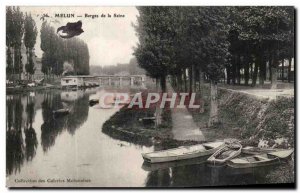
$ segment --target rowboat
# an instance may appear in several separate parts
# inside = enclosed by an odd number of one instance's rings
[[[270,153],[271,152],[283,150],[283,149],[266,148],[255,147],[251,146],[247,146],[243,148],[242,149],[242,153],[247,154],[254,155],[266,153]]]
[[[287,150],[283,150],[267,153],[245,157],[233,159],[229,161],[228,161],[227,165],[233,168],[244,168],[257,167],[270,165],[277,164],[281,163],[282,160],[286,159],[290,156],[291,156],[294,150],[293,149],[289,149]]]
[[[207,156],[202,156],[204,157],[199,157],[190,159],[186,159],[182,160],[167,162],[155,163],[143,162],[142,169],[146,171],[152,171],[163,170],[163,169],[179,167],[191,165],[198,165],[203,164],[206,162],[207,158]]]
[[[209,157],[207,161],[210,163],[217,164],[222,164],[231,159],[241,154],[242,145],[238,143],[228,143],[230,144],[225,144],[225,146],[224,146],[217,151],[210,157]]]
[[[181,160],[194,158],[211,155],[224,145],[224,142],[220,141],[221,142],[213,142],[194,145],[188,146],[183,146],[176,148],[165,150],[160,151],[156,151],[149,153],[142,153],[142,156],[145,161],[150,163],[154,163],[167,162]]]

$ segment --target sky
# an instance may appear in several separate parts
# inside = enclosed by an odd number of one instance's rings
[[[42,57],[42,51],[40,48],[40,29],[43,21],[40,18],[42,14],[48,14],[47,21],[56,28],[66,24],[68,22],[76,22],[80,19],[82,22],[82,29],[85,31],[81,35],[77,37],[85,41],[88,45],[90,56],[90,65],[96,65],[101,66],[110,65],[114,65],[118,63],[128,63],[133,56],[133,47],[137,46],[138,39],[132,24],[136,24],[137,20],[138,12],[135,7],[52,7],[33,7],[23,6],[20,10],[31,14],[36,23],[38,31],[37,42],[35,46],[36,54],[38,57]],[[66,18],[56,17],[55,14],[74,14],[75,18]],[[86,14],[91,15],[98,15],[98,18],[86,17]],[[114,14],[124,15],[126,17],[114,17]],[[100,17],[103,13],[106,17]],[[108,16],[110,14],[110,19]]]

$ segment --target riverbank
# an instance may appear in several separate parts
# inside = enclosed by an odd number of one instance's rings
[[[6,87],[6,94],[15,94],[28,92],[44,90],[51,89],[59,89],[62,87],[59,85],[52,85],[48,84],[44,86],[25,87]]]
[[[128,105],[125,106],[116,113],[108,120],[103,124],[102,131],[107,134],[113,138],[147,146],[151,146],[155,144],[159,144],[163,147],[169,148],[172,147],[176,147],[182,145],[198,144],[199,142],[191,140],[178,140],[173,138],[172,125],[172,121],[171,110],[168,108],[161,109],[160,115],[156,115],[157,113],[156,109],[155,104],[146,109],[132,108],[127,108]],[[143,105],[146,99],[147,92],[146,91],[142,93]],[[159,124],[156,119],[150,120],[145,120],[145,118],[153,118],[159,116]]]
[[[102,131],[112,137],[118,139],[130,142],[134,141],[134,142],[138,144],[147,146],[151,146],[155,144],[159,144],[163,148],[177,147],[181,145],[188,145],[200,143],[200,141],[194,140],[188,138],[183,140],[177,139],[174,135],[173,126],[174,128],[174,120],[172,120],[172,112],[167,102],[165,108],[160,109],[158,106],[159,102],[156,103],[151,105],[150,104],[150,108],[137,108],[137,106],[133,106],[133,108],[127,108],[127,105],[122,108],[103,124]],[[143,103],[145,105],[148,93],[157,93],[159,89],[154,82],[148,81],[147,80],[146,85],[147,89],[141,90],[141,94]]]
[[[202,111],[193,111],[193,109],[188,109],[190,112],[194,121],[205,137],[205,141],[209,141],[222,140],[226,138],[235,138],[242,141],[243,145],[250,145],[263,147],[282,148],[294,148],[294,97],[280,97],[276,100],[256,97],[252,95],[225,89],[219,89],[218,95],[219,107],[219,123],[213,127],[208,127],[209,114],[210,110],[209,97],[209,89],[206,85],[202,90],[201,100],[204,101]],[[109,127],[113,127],[112,130],[120,130],[141,136],[167,139],[173,137],[172,131],[174,126],[170,109],[166,108],[162,109],[162,123],[156,126],[154,121],[148,125],[143,125],[141,120],[146,117],[155,117],[155,108],[144,109],[132,108],[128,108],[125,106],[108,120],[104,125],[104,130],[110,130]],[[149,91],[144,91],[142,95],[144,99]],[[200,98],[198,93],[198,100]]]
[[[208,128],[207,124],[209,117],[210,106],[209,101],[209,86],[207,85],[203,87],[202,98],[204,101],[204,111],[201,113],[193,113],[193,118],[205,136],[208,141],[227,138],[235,138],[241,141],[243,146],[253,146],[277,148],[294,148],[295,142],[294,134],[295,130],[294,111],[294,97],[262,97],[245,92],[239,92],[235,90],[223,88],[219,89],[218,93],[219,107],[219,122],[216,126]],[[293,183],[295,174],[294,171],[294,156],[285,164],[279,165],[268,174],[266,178],[269,183]]]
[[[207,124],[209,119],[210,103],[209,86],[204,86],[202,92],[203,108],[200,112],[189,109],[193,120],[201,131],[205,137],[205,141],[209,141],[222,140],[228,138],[234,138],[240,140],[243,146],[253,146],[279,148],[294,148],[294,97],[279,97],[276,99],[262,98],[250,94],[233,91],[229,89],[219,89],[218,95],[219,107],[219,123],[213,127],[209,128]],[[141,118],[154,115],[154,109],[129,109],[124,107],[103,124],[102,131],[113,137],[117,138],[121,140],[130,141],[133,139],[138,142],[138,144],[150,146],[155,143],[161,143],[164,148],[176,147],[182,145],[201,143],[193,140],[175,140],[172,133],[173,127],[172,114],[169,109],[163,109],[163,117],[162,126],[148,125],[144,125],[140,122]],[[278,166],[276,170],[269,172],[268,179],[271,183],[286,182],[294,182],[294,159],[290,159],[288,163]],[[197,92],[198,100],[200,95]]]

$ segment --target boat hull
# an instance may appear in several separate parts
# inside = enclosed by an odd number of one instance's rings
[[[142,155],[145,161],[148,162],[153,163],[168,162],[182,160],[195,158],[205,156],[207,156],[212,154],[216,151],[209,150],[206,152],[201,152],[188,155],[183,155],[167,157],[149,157],[146,155]]]
[[[184,166],[191,165],[198,165],[202,164],[206,162],[207,156],[203,156],[205,157],[200,157],[191,159],[187,159],[175,161],[167,162],[154,163],[144,162],[142,166],[142,169],[146,171],[153,171],[165,169],[169,168],[173,167],[172,168]]]
[[[235,163],[231,161],[228,161],[227,165],[230,167],[238,169],[241,168],[250,168],[266,166],[280,164],[280,159],[272,159],[272,160],[256,162],[252,163],[243,163],[245,164],[241,163]]]
[[[212,155],[215,152],[223,146],[221,144],[220,146],[210,149],[203,151],[196,151],[189,153],[187,153],[179,155],[169,156],[171,155],[165,156],[149,156],[149,154],[147,153],[142,153],[142,158],[143,156],[144,161],[151,163],[171,162],[174,161],[189,159],[195,158]]]
[[[292,149],[288,149],[290,150],[276,150],[272,152],[265,154],[260,154],[252,156],[234,159],[230,160],[227,164],[229,167],[236,168],[248,168],[265,166],[277,164],[279,164],[283,161],[284,161],[291,156],[294,150]],[[258,159],[260,160],[253,160],[254,158]],[[273,157],[268,157],[271,156]],[[251,160],[252,158],[252,162]]]
[[[208,158],[207,162],[212,164],[217,165],[217,164],[219,165],[224,164],[228,161],[240,155],[241,153],[242,147],[239,143],[238,147],[239,146],[237,150],[235,150],[232,154],[227,157],[222,159],[218,159],[217,156],[222,152],[224,148],[228,148],[229,147],[225,146],[222,148],[221,148],[217,151],[210,157]]]

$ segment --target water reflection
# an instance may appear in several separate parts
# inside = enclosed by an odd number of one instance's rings
[[[34,107],[35,104],[31,97],[30,97],[26,107],[27,119],[26,124],[24,128],[25,138],[25,151],[26,159],[27,161],[31,161],[33,157],[34,157],[36,153],[36,149],[38,144],[37,138],[35,130],[32,125],[35,114]]]
[[[206,162],[198,163],[195,160],[195,164],[186,162],[188,165],[177,164],[175,167],[173,163],[169,161],[169,167],[164,167],[164,169],[152,168],[154,170],[149,172],[145,181],[145,186],[150,187],[155,187],[159,186],[164,187],[187,187],[185,186],[194,187],[217,186],[240,185],[262,184],[266,183],[266,175],[272,171],[276,169],[276,167],[272,166],[261,168],[235,169],[225,166],[210,166],[205,163]],[[167,165],[168,163],[163,163]]]
[[[44,152],[47,152],[51,146],[52,147],[55,143],[55,140],[59,133],[61,133],[64,127],[64,118],[60,119],[54,119],[53,112],[53,110],[63,108],[62,102],[59,93],[45,93],[43,97],[44,98],[42,104],[42,111],[43,123],[41,126],[41,143]]]
[[[6,164],[7,162],[6,173],[9,174],[19,172],[24,161],[25,156],[22,132],[22,118],[23,106],[21,100],[21,96],[17,96],[15,97],[9,97],[7,100],[7,114],[6,143],[7,141],[6,150]]]
[[[73,135],[80,126],[87,120],[89,108],[88,105],[89,95],[82,90],[79,90],[75,96],[73,91],[69,91],[73,93],[68,94],[68,92],[60,93],[60,91],[36,93],[33,95],[32,93],[11,95],[7,96],[7,104],[6,131],[7,135],[6,140],[6,149],[7,153],[6,160],[7,165],[6,167],[8,175],[20,172],[21,167],[25,160],[30,161],[35,157],[38,144],[38,140],[36,132],[36,129],[40,129],[41,131],[41,139],[40,143],[44,152],[47,152],[55,143],[57,136],[65,130],[72,135]],[[55,118],[53,115],[53,110],[61,109],[62,108],[68,108],[72,110],[68,116]],[[36,111],[41,108],[42,114],[42,123],[40,128],[36,128],[33,127],[34,120],[36,115]]]
[[[14,178],[47,178],[55,176],[61,178],[78,178],[78,176],[92,179],[92,184],[55,184],[59,186],[82,186],[139,187],[143,186],[152,187],[178,187],[235,185],[265,183],[266,175],[275,167],[244,170],[231,170],[225,167],[209,167],[205,162],[206,158],[200,158],[175,162],[152,164],[144,163],[140,153],[176,147],[171,143],[152,143],[152,140],[133,137],[109,128],[101,129],[103,125],[117,110],[113,109],[99,109],[89,106],[89,99],[94,98],[95,90],[63,91],[50,91],[36,92],[32,94],[18,94],[7,96],[6,117],[6,173],[8,177],[8,183],[15,185]],[[53,117],[53,110],[64,108],[70,109],[70,114],[58,118]],[[103,90],[99,89],[96,94],[102,94]],[[31,184],[18,184],[25,186]]]
[[[58,135],[65,129],[72,135],[74,135],[75,131],[87,120],[89,108],[88,105],[89,99],[88,95],[83,94],[84,91],[79,90],[75,92],[78,92],[82,94],[75,95],[76,97],[73,95],[61,95],[61,93],[50,93],[44,94],[44,99],[42,103],[42,113],[44,122],[41,127],[42,134],[41,135],[41,143],[45,152],[52,146],[55,144],[55,140]],[[63,109],[61,108],[66,108],[70,109],[70,113],[66,116],[60,117],[53,117],[53,111],[59,109]],[[68,96],[73,96],[70,100]],[[69,91],[72,93],[75,91]]]

